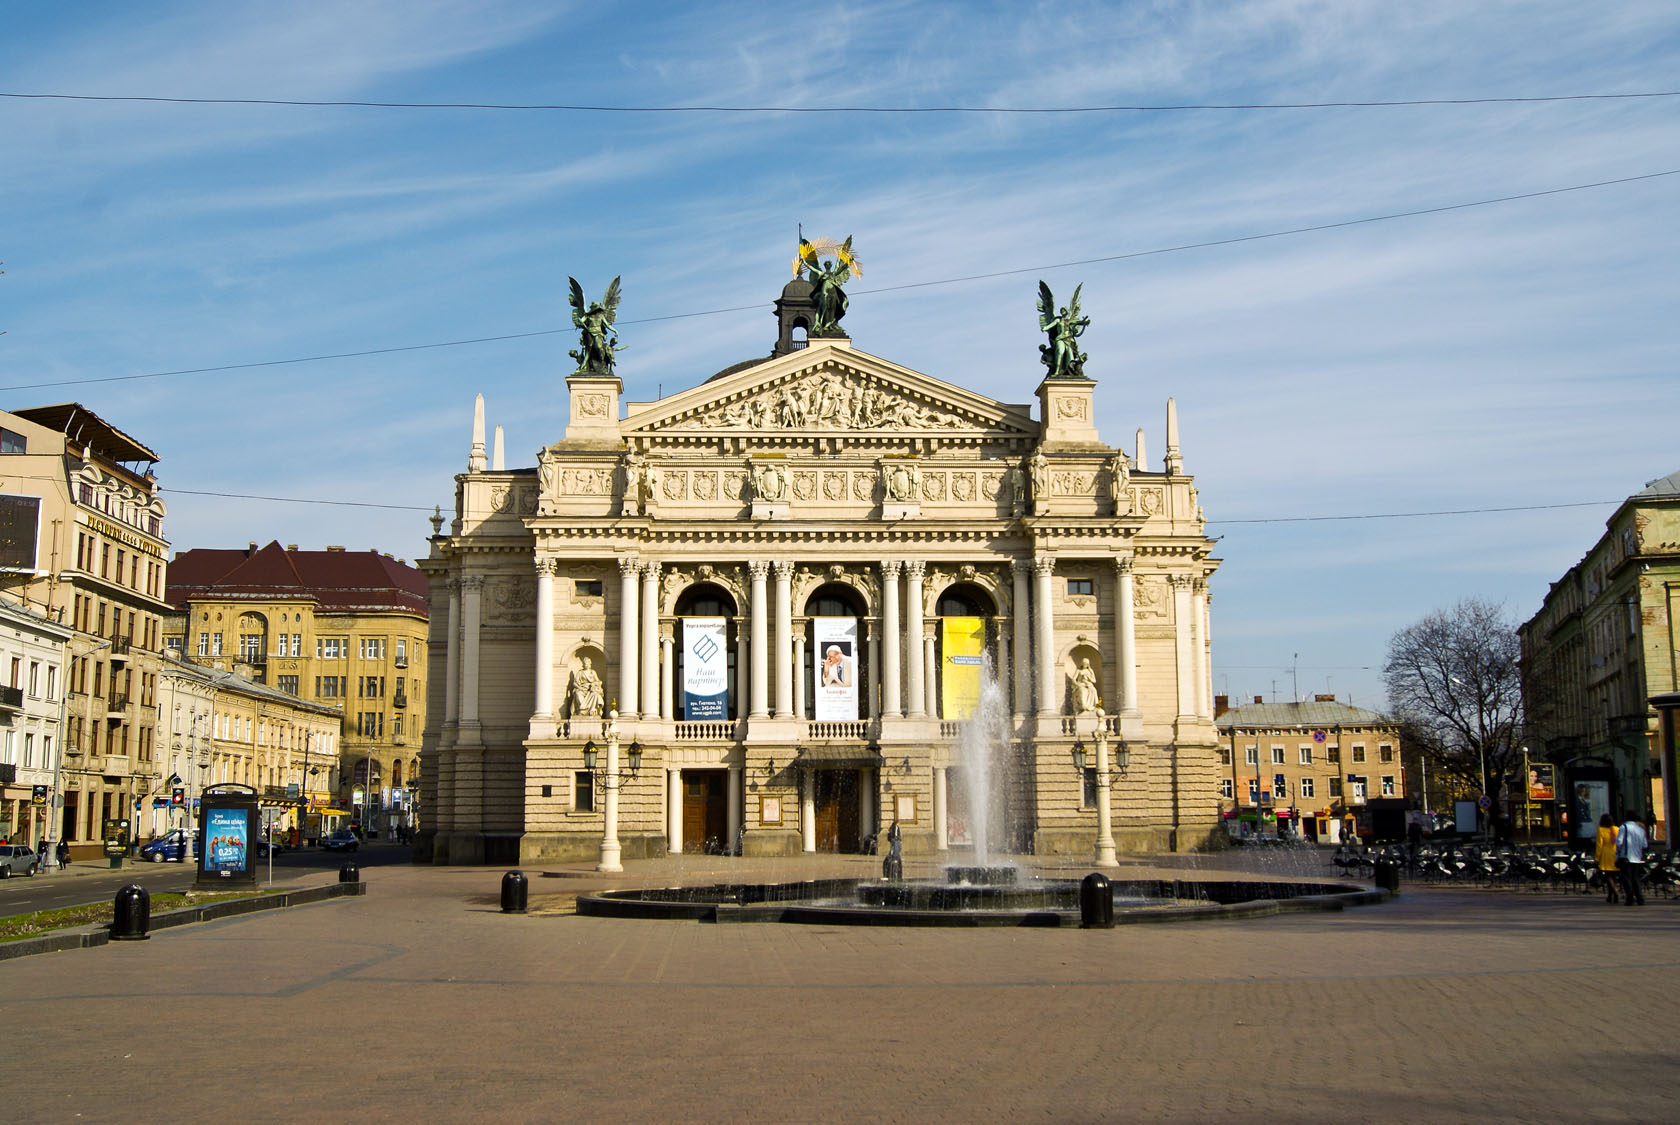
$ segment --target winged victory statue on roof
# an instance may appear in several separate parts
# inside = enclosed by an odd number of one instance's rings
[[[618,340],[614,326],[620,294],[620,278],[616,276],[608,286],[602,302],[587,303],[581,286],[575,278],[569,278],[573,325],[580,330],[579,348],[567,354],[578,362],[577,373],[613,374]]]

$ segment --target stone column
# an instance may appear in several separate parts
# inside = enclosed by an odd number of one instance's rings
[[[751,648],[737,624],[736,683],[735,681],[736,719],[745,717],[750,699],[750,684]]]
[[[729,854],[739,854],[738,845],[741,836],[743,803],[743,768],[738,766],[729,766],[728,771],[726,805],[727,803],[727,823],[728,839],[725,844]]]
[[[660,717],[667,721],[675,720],[674,691],[674,624],[662,624],[660,628],[660,641],[662,657],[660,672]]]
[[[1193,600],[1193,619],[1198,633],[1195,654],[1198,672],[1197,716],[1204,719],[1211,719],[1213,713],[1211,675],[1210,593],[1207,580],[1203,578],[1195,581]]]
[[[683,849],[683,798],[682,773],[679,768],[669,768],[666,787],[667,799],[666,813],[668,842],[668,852],[673,855],[681,854]]]
[[[732,765],[729,769],[729,792],[725,801],[729,809],[729,840],[724,841],[724,846],[730,855],[742,855],[738,845],[741,840],[741,767]]]
[[[1191,579],[1188,575],[1174,574],[1170,578],[1174,602],[1176,707],[1178,721],[1182,723],[1193,720],[1195,712],[1195,665],[1192,643],[1191,619],[1192,615]]]
[[[1115,649],[1118,668],[1118,695],[1122,720],[1138,716],[1134,582],[1134,559],[1126,557],[1115,560],[1116,574]]]
[[[775,715],[780,718],[791,717],[793,713],[793,683],[791,671],[793,656],[793,644],[791,618],[791,582],[793,563],[785,559],[774,562],[775,584]]]
[[[896,561],[881,563],[883,601],[882,652],[883,678],[882,708],[884,717],[896,717],[902,714],[900,687],[900,655],[903,643],[899,613],[899,577],[902,564]]]
[[[936,622],[930,622],[923,642],[924,652],[924,680],[926,692],[925,711],[931,717],[938,718],[940,713],[937,669]]]
[[[751,601],[751,684],[750,717],[767,717],[768,633],[766,583],[770,564],[762,559],[749,562]]]
[[[882,707],[879,688],[882,683],[880,632],[880,622],[878,618],[865,620],[863,624],[866,634],[869,654],[867,679],[861,681],[866,691],[861,704],[861,717],[865,719],[877,719],[881,713]]]
[[[903,635],[904,658],[908,666],[908,700],[910,717],[926,717],[925,663],[920,654],[924,630],[923,591],[924,561],[912,560],[905,564],[906,588],[905,621]]]
[[[638,682],[639,594],[638,587],[639,565],[636,559],[621,557],[618,561],[621,577],[621,584],[618,628],[620,637],[617,692],[608,700],[608,707],[619,711],[621,717],[632,717],[638,704]]]
[[[1031,709],[1033,673],[1031,663],[1029,589],[1030,562],[1023,559],[1011,559],[1013,585],[1013,629],[1014,651],[1012,702],[1013,714],[1025,714]]]
[[[949,844],[947,806],[948,798],[948,768],[941,766],[934,769],[933,812],[937,851],[949,851]]]
[[[656,718],[659,713],[659,620],[658,595],[660,564],[656,562],[644,563],[642,574],[641,636],[640,643],[641,669],[641,716],[645,719]]]
[[[816,838],[814,804],[814,770],[808,768],[800,769],[800,808],[802,851],[806,853],[816,852]]]
[[[461,599],[460,584],[458,580],[448,582],[449,595],[446,646],[446,676],[444,725],[450,727],[459,723],[459,692],[462,636],[461,631]]]
[[[1012,677],[1010,673],[1010,655],[1009,640],[1002,619],[995,619],[996,635],[996,655],[993,672],[1004,695],[1006,709],[1012,712],[1014,707]]]
[[[463,648],[461,666],[460,734],[457,740],[475,746],[481,742],[479,711],[479,692],[481,609],[482,590],[486,579],[482,576],[466,576],[461,579]]]
[[[804,627],[795,629],[793,640],[794,651],[792,675],[793,691],[793,711],[798,718],[804,719],[808,713],[806,702],[806,641]]]
[[[545,726],[551,726],[554,718],[553,697],[554,667],[553,655],[554,635],[554,570],[552,560],[540,557],[536,562],[535,655],[535,693],[533,723],[540,722]],[[542,736],[547,737],[553,734],[553,730],[544,730]]]
[[[1061,689],[1059,678],[1055,672],[1053,593],[1054,560],[1047,556],[1038,556],[1033,560],[1034,580],[1033,616],[1036,629],[1035,646],[1036,650],[1037,712],[1040,716],[1051,716],[1059,710]]]

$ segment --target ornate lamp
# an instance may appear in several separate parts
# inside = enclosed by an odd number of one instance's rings
[[[592,773],[597,769],[598,752],[594,739],[589,739],[583,749],[583,753],[585,768]]]
[[[627,757],[629,772],[633,777],[638,773],[642,763],[643,749],[638,740],[633,740],[627,750]]]
[[[1123,774],[1127,772],[1130,762],[1130,754],[1128,745],[1124,740],[1117,743],[1116,754],[1116,762],[1118,771]]]
[[[1087,753],[1083,740],[1076,740],[1072,748],[1072,756],[1074,768],[1082,774],[1087,768]]]

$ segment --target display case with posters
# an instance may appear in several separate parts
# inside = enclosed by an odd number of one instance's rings
[[[230,883],[254,883],[256,846],[261,830],[260,808],[256,789],[231,782],[208,789],[203,796],[199,823],[202,842],[196,882],[199,886],[210,885],[224,886]]]

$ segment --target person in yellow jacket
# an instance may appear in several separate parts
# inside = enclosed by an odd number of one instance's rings
[[[1601,816],[1595,839],[1595,862],[1607,888],[1607,904],[1614,904],[1618,902],[1617,891],[1618,877],[1617,833],[1609,813],[1605,813]]]

